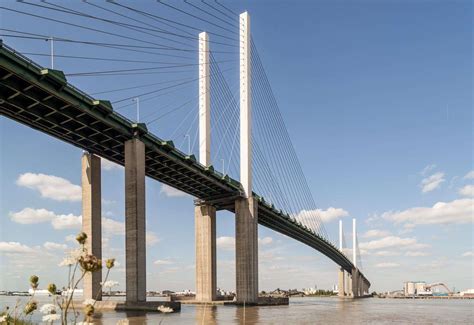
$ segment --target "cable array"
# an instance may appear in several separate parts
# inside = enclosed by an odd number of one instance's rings
[[[240,157],[239,153],[240,121],[238,93],[238,57],[240,48],[238,14],[216,0],[186,1],[177,3],[167,0],[151,1],[146,9],[139,3],[125,3],[120,0],[99,3],[87,2],[21,1],[13,5],[1,4],[0,10],[19,17],[27,17],[39,27],[34,30],[23,30],[25,24],[9,27],[5,22],[0,29],[0,36],[16,43],[22,54],[54,62],[54,68],[69,72],[65,75],[81,88],[95,96],[105,97],[113,103],[115,111],[143,124],[166,140],[171,140],[185,154],[198,156],[199,147],[198,124],[199,115],[198,72],[198,33],[204,30],[211,36],[210,73],[211,89],[207,90],[211,98],[211,161],[216,171],[238,180],[240,175]],[[253,123],[251,140],[254,192],[319,236],[329,239],[301,166],[257,48],[252,38],[251,43],[251,59]]]
[[[265,162],[260,168],[269,169],[265,178],[269,182],[268,189],[261,187],[262,194],[273,197],[277,204],[283,208],[293,218],[309,228],[315,233],[329,239],[308,184],[290,137],[277,102],[261,60],[258,50],[252,39],[251,44],[252,101],[254,116],[254,137],[260,145],[256,152],[261,152]]]

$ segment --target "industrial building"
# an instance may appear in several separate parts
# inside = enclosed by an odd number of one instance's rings
[[[404,295],[407,296],[424,296],[441,295],[437,292],[433,293],[432,288],[440,286],[445,288],[446,292],[445,295],[452,295],[452,293],[450,289],[443,283],[436,283],[428,284],[427,285],[425,281],[406,281],[408,282],[404,282]]]

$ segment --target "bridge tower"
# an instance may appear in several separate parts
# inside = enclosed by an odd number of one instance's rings
[[[356,220],[357,219],[353,218],[353,232],[352,236],[353,258],[353,263],[354,267],[352,271],[352,297],[355,297],[354,298],[359,296],[359,271],[357,267],[357,241],[356,224]]]
[[[196,280],[196,301],[207,302],[216,300],[217,281],[216,262],[216,207],[201,201],[196,201],[195,208],[195,228]],[[208,33],[204,32],[199,34],[199,160],[201,164],[207,167],[211,164],[210,150],[211,146],[210,109],[210,75],[209,46],[209,38]]]
[[[236,297],[237,301],[243,303],[258,303],[258,202],[253,198],[252,185],[252,181],[251,156],[252,152],[251,143],[251,68],[250,17],[247,11],[239,15],[240,43],[240,140],[240,180],[243,187],[244,197],[236,200],[235,205],[236,223],[235,230],[236,234],[235,238],[236,242]]]
[[[338,296],[341,297],[345,297],[345,272],[342,266],[339,270],[338,275]],[[339,248],[342,253],[343,251],[343,229],[342,220],[339,220]]]

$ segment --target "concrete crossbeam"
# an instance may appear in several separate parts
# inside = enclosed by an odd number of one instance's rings
[[[217,285],[216,258],[216,208],[210,205],[204,204],[195,206],[195,239],[196,261],[196,300],[202,302],[210,302],[216,300]]]
[[[81,160],[82,164],[82,173],[81,177],[82,189],[82,231],[87,234],[87,238],[85,246],[89,254],[94,254],[98,259],[102,259],[101,215],[101,158],[93,154],[88,153],[84,153]],[[102,274],[99,270],[98,272],[86,273],[83,283],[83,291],[84,299],[91,299],[102,300],[102,295],[101,285],[102,279]]]
[[[258,202],[251,197],[237,200],[235,203],[235,216],[236,224],[235,228],[236,234],[236,298],[238,302],[253,303],[258,303],[258,211]]]
[[[125,142],[125,229],[126,235],[125,239],[126,249],[126,302],[141,302],[146,301],[146,246],[145,181],[145,144],[138,139],[133,139]]]

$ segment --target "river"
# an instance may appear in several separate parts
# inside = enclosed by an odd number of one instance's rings
[[[253,307],[240,308],[233,306],[206,306],[182,305],[182,312],[170,314],[123,312],[106,312],[96,315],[95,324],[115,324],[120,320],[128,319],[128,324],[250,324],[474,324],[474,300],[422,300],[400,299],[384,299],[374,298],[351,300],[340,300],[336,298],[291,298],[289,306]],[[18,297],[0,296],[0,311],[7,305],[12,306]],[[32,319],[38,323],[41,319],[41,314],[37,311]],[[40,304],[47,302],[47,298],[38,298]]]

